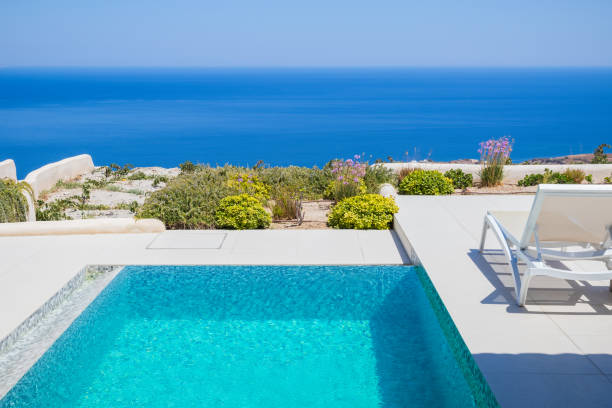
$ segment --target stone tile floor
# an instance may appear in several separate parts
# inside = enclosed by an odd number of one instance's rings
[[[487,210],[529,210],[534,196],[498,196],[398,197],[399,211],[395,223],[399,236],[404,236],[418,257],[430,277],[466,343],[502,406],[555,406],[612,407],[610,395],[612,388],[612,294],[608,289],[609,282],[573,282],[537,276],[530,286],[527,306],[523,308],[516,306],[510,271],[493,236],[489,234],[484,255],[478,252],[483,219]],[[571,268],[587,268],[592,265],[582,262],[565,265]],[[597,268],[606,268],[601,262]]]

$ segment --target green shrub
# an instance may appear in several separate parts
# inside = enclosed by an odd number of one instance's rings
[[[144,180],[150,178],[145,173],[141,171],[138,171],[128,176],[127,177],[128,180]]]
[[[288,188],[286,189],[278,189],[273,197],[274,203],[272,207],[272,215],[275,220],[289,220],[300,219],[301,213],[301,199],[299,193]]]
[[[403,179],[399,186],[399,194],[416,195],[443,195],[450,194],[454,191],[452,180],[446,177],[438,171],[432,170],[421,170],[420,169],[412,172]]]
[[[196,172],[189,174],[183,174],[171,180],[165,188],[152,193],[138,211],[137,218],[157,218],[164,222],[168,229],[207,229],[216,227],[215,211],[221,199],[234,193],[233,189],[228,185],[226,177],[217,170],[207,167],[203,167]]]
[[[218,228],[237,229],[261,229],[269,226],[271,221],[271,217],[265,210],[259,200],[246,194],[226,197],[221,200],[215,214],[216,221]]]
[[[41,200],[37,200],[36,215],[36,221],[50,221],[63,220],[68,219],[65,213],[66,210],[70,208],[76,208],[78,205],[74,198],[70,196],[70,198],[61,199],[46,203]]]
[[[562,173],[565,177],[567,179],[571,181],[571,183],[577,184],[581,184],[585,179],[586,178],[586,174],[582,170],[578,169],[566,169],[564,173]]]
[[[120,186],[116,184],[109,184],[103,188],[105,189],[105,190],[113,192],[124,192],[124,189]]]
[[[387,183],[395,185],[397,178],[393,170],[387,168],[381,165],[373,165],[367,167],[363,179],[366,189],[367,193],[378,193],[381,185]]]
[[[75,181],[72,181],[58,180],[54,187],[50,190],[52,191],[56,191],[62,189],[78,189],[82,187],[83,183]]]
[[[595,149],[593,157],[591,163],[596,164],[607,164],[608,162],[608,157],[604,150],[606,148],[610,149],[612,146],[608,144],[601,144]]]
[[[273,198],[281,193],[277,190],[288,190],[302,194],[305,199],[319,199],[323,198],[324,192],[332,178],[332,174],[330,169],[320,169],[316,167],[310,168],[304,167],[290,166],[288,167],[275,167],[259,168],[257,173],[263,182],[270,187],[270,193]]]
[[[384,197],[378,194],[366,194],[347,198],[334,205],[328,217],[328,225],[333,228],[352,229],[388,229],[391,225],[393,218],[393,214],[399,210],[393,199]]]
[[[180,167],[181,174],[187,174],[194,173],[196,170],[198,166],[197,166],[190,161],[186,161],[183,163],[179,164],[179,169]]]
[[[28,203],[26,198],[23,194],[24,191],[32,193],[28,184],[20,183],[7,179],[0,179],[0,223],[13,222],[22,222],[27,221],[28,207]]]
[[[547,169],[543,176],[543,184],[570,184],[573,182],[569,176],[564,173],[554,172]]]
[[[338,202],[346,198],[367,193],[367,188],[363,180],[360,180],[356,183],[347,183],[345,184],[336,180],[329,181],[329,183],[324,193],[323,197],[326,199],[333,200]]]
[[[111,163],[111,164],[105,167],[105,177],[111,177],[117,179],[127,176],[127,175],[133,167],[131,164],[126,164],[122,166],[115,163]]]
[[[168,177],[164,176],[154,176],[152,186],[154,187],[158,187],[160,183],[168,183],[169,180]]]
[[[542,184],[544,179],[544,175],[542,174],[530,174],[523,176],[525,177],[517,182],[518,186],[526,187],[535,185]]]
[[[81,212],[81,217],[85,219],[87,210],[105,210],[110,208],[105,205],[96,205],[88,203],[93,188],[106,184],[103,182],[92,180],[88,180],[80,185],[81,189],[80,195],[76,195],[46,203],[42,200],[37,200],[36,219],[40,221],[47,221],[67,219],[66,210],[71,209],[77,210]]]
[[[140,205],[137,201],[134,201],[130,202],[122,202],[117,204],[114,208],[115,209],[124,210],[128,210],[133,213],[137,213],[138,209]]]
[[[332,178],[331,169],[322,169],[291,166],[287,167],[266,167],[258,166],[252,169],[227,165],[213,168],[201,165],[183,166],[181,174],[173,179],[158,180],[168,183],[164,188],[151,194],[137,213],[138,218],[153,217],[163,221],[168,229],[181,229],[216,228],[215,211],[220,200],[230,195],[251,194],[264,204],[268,197],[276,198],[289,193],[293,196],[314,199],[322,198],[326,186]],[[114,185],[110,185],[104,188],[111,189]]]
[[[587,177],[583,171],[578,169],[568,169],[562,173],[554,172],[549,169],[545,169],[543,174],[532,174],[526,175],[523,179],[518,181],[518,185],[524,187],[529,186],[533,186],[541,184],[581,184]]]
[[[473,185],[473,178],[472,174],[465,173],[460,169],[451,169],[444,173],[444,176],[452,180],[453,186],[456,189],[461,189],[463,190]]]

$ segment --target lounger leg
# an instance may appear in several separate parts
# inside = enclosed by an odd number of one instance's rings
[[[487,215],[484,222],[481,243],[481,251],[484,246],[484,242],[486,237],[486,233],[489,228],[491,229],[504,253],[504,254],[512,273],[514,281],[515,294],[518,301],[520,298],[522,285],[518,265],[518,260],[511,250],[508,242],[502,231],[495,221],[490,215]]]
[[[520,291],[518,295],[518,303],[521,307],[525,305],[528,288],[531,280],[533,276],[531,269],[528,268],[525,272],[523,276],[520,288]]]
[[[486,237],[487,232],[489,228],[487,217],[485,215],[485,219],[484,219],[482,232],[480,246],[479,251],[482,253],[484,250],[484,248]]]

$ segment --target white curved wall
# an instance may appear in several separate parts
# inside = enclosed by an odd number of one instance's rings
[[[0,179],[5,178],[11,179],[12,180],[16,180],[16,167],[14,161],[10,159],[6,159],[8,160],[0,161]]]
[[[545,168],[557,172],[562,172],[568,169],[581,169],[586,175],[592,174],[594,183],[602,183],[604,178],[612,176],[612,164],[584,164],[558,165],[510,165],[504,166],[504,183],[509,184],[515,184],[526,175],[536,173],[544,173]],[[479,173],[482,165],[476,164],[431,163],[413,162],[405,162],[403,163],[382,163],[383,166],[398,172],[403,168],[410,168],[428,170],[437,170],[443,173],[451,169],[460,169],[467,173],[472,174],[475,182],[480,182]]]
[[[94,165],[91,156],[87,154],[70,157],[57,162],[51,163],[31,172],[26,176],[25,180],[32,188],[36,199],[42,191],[50,189],[60,180],[67,181],[76,177],[90,172],[94,169]]]

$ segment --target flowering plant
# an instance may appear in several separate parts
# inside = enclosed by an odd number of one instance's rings
[[[255,175],[247,173],[240,173],[231,177],[228,182],[229,187],[235,189],[238,194],[247,194],[254,197],[259,200],[264,201],[270,198],[269,187],[265,184]]]
[[[353,159],[339,160],[332,161],[331,166],[331,172],[334,177],[326,190],[326,195],[338,202],[345,198],[365,193],[365,184],[363,180],[366,172],[367,162],[360,162],[361,156],[356,154]]]
[[[491,139],[480,143],[480,147],[478,151],[480,154],[480,159],[482,166],[480,174],[481,180],[481,186],[492,186],[501,185],[503,178],[503,167],[509,160],[510,154],[512,150],[512,142],[509,138],[504,136],[498,139]]]
[[[260,229],[268,227],[271,221],[271,216],[265,210],[259,200],[252,196],[245,194],[230,196],[224,198],[220,201],[215,213],[216,222],[218,227],[230,229]]]
[[[328,216],[328,225],[333,228],[350,229],[386,229],[390,228],[393,218],[393,214],[398,212],[399,210],[393,198],[384,197],[378,194],[365,194],[344,199],[333,207]]]
[[[409,195],[444,195],[453,193],[453,183],[452,179],[445,177],[441,172],[434,170],[427,170],[417,169],[412,172],[402,179],[399,185],[399,193]]]

